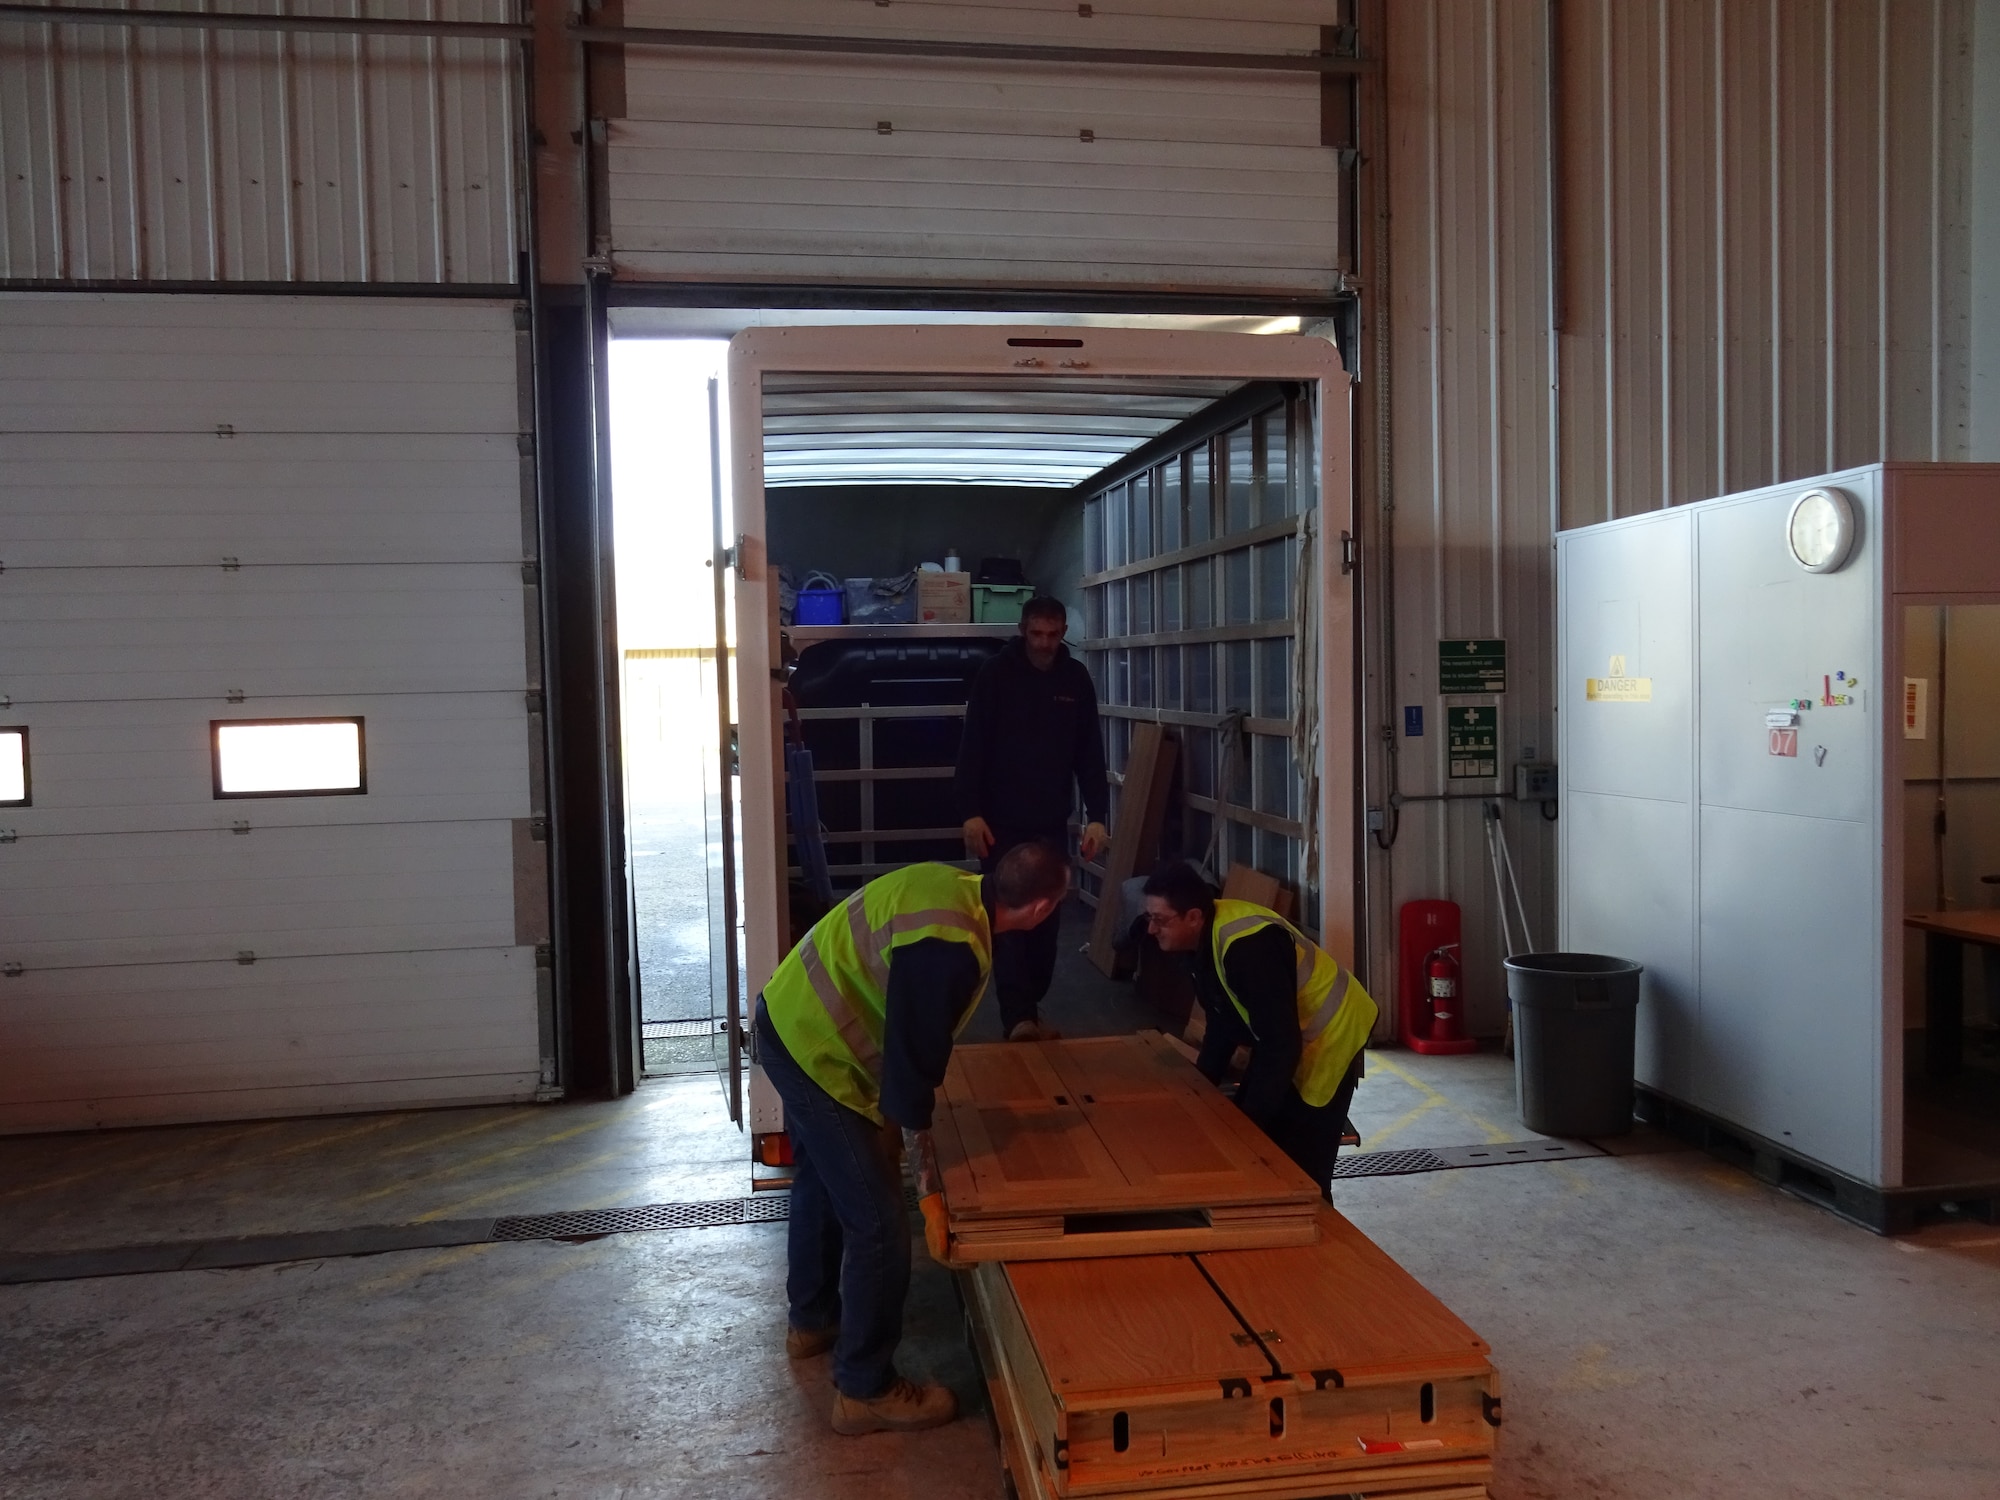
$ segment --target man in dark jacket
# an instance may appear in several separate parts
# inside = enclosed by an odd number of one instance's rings
[[[971,687],[955,780],[967,850],[988,874],[1007,851],[1025,842],[1044,841],[1068,848],[1068,820],[1075,795],[1081,794],[1087,825],[1080,840],[1083,858],[1092,859],[1105,847],[1108,791],[1095,688],[1087,670],[1065,647],[1066,610],[1059,599],[1038,596],[1023,607],[1020,634],[982,669]],[[1031,929],[1002,936],[995,941],[993,978],[1004,1032],[1010,1039],[1031,1040],[1052,1034],[1039,1024],[1038,1007],[1052,980],[1059,944],[1057,917]]]

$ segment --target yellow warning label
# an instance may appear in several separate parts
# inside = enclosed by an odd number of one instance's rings
[[[1586,679],[1586,697],[1588,701],[1603,702],[1649,702],[1653,698],[1651,678],[1615,676]]]

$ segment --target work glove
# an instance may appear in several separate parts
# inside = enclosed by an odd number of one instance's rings
[[[923,1218],[925,1243],[928,1252],[934,1261],[949,1269],[956,1270],[970,1269],[972,1263],[955,1259],[951,1256],[947,1211],[942,1193],[934,1192],[920,1199],[919,1208]]]

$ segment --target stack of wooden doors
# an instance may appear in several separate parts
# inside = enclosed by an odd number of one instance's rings
[[[948,1077],[935,1140],[956,1259],[979,1262],[964,1276],[969,1320],[988,1379],[1009,1477],[1017,1495],[1042,1500],[1296,1500],[1325,1495],[1484,1500],[1500,1418],[1498,1383],[1486,1343],[1319,1196],[1316,1188],[1159,1037],[1140,1036],[959,1048]]]

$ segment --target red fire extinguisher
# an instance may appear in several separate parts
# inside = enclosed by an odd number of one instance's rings
[[[1453,951],[1458,945],[1447,944],[1434,949],[1426,958],[1424,968],[1430,1021],[1429,1040],[1436,1042],[1453,1042],[1463,1038],[1459,1018],[1460,965]]]

